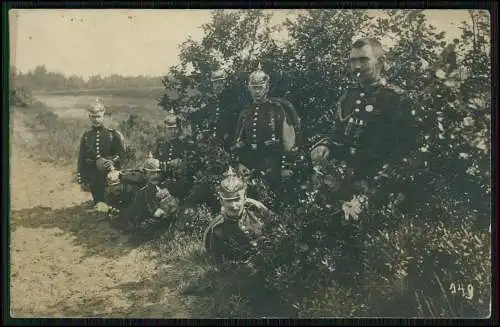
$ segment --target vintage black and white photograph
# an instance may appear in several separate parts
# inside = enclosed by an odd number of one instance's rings
[[[12,318],[365,318],[489,318],[492,312],[491,210],[491,75],[490,14],[487,10],[249,9],[186,10],[93,9],[9,9],[10,220],[10,313]]]

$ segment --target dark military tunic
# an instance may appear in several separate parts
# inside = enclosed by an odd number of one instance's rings
[[[205,141],[210,140],[215,142],[225,150],[228,151],[234,140],[235,134],[235,129],[238,119],[239,112],[237,104],[238,102],[236,98],[227,92],[223,92],[219,97],[210,99],[207,105],[194,114],[191,118],[195,126],[196,131]]]
[[[251,104],[242,111],[239,117],[236,133],[237,142],[242,142],[242,146],[238,151],[238,155],[242,163],[250,169],[254,169],[260,172],[264,175],[268,183],[275,186],[279,183],[281,170],[284,169],[287,162],[287,156],[295,142],[295,133],[291,132],[283,137],[284,127],[284,123],[288,126],[292,126],[291,122],[287,121],[287,115],[283,106],[280,102],[270,99],[265,102]]]
[[[401,179],[404,171],[409,169],[409,164],[417,150],[418,135],[412,115],[412,108],[403,90],[393,85],[386,84],[382,81],[374,85],[364,87],[352,87],[340,98],[336,110],[331,112],[329,119],[331,123],[328,129],[323,131],[323,139],[316,143],[315,146],[321,144],[329,147],[331,159],[337,162],[338,167],[344,162],[347,171],[351,171],[353,180],[359,182],[355,185],[372,185],[380,182],[381,172],[392,172],[395,179]]]
[[[262,229],[274,214],[269,210],[260,202],[249,198],[247,198],[242,214],[239,218],[231,218],[226,216],[223,211],[211,222],[204,235],[204,244],[207,252],[218,264],[226,260],[233,261],[245,260],[247,256],[258,243],[262,233]]]
[[[186,197],[192,186],[194,173],[196,168],[196,163],[194,143],[190,140],[186,138],[175,138],[169,141],[164,138],[159,138],[155,145],[153,156],[159,160],[160,159],[163,178],[163,180],[169,191],[176,197],[182,199]],[[168,163],[179,158],[181,162],[179,168]]]
[[[84,133],[81,140],[78,161],[78,173],[82,183],[86,184],[90,187],[94,201],[97,202],[105,201],[106,172],[98,172],[96,165],[96,160],[102,157],[106,159],[112,160],[116,169],[120,169],[121,165],[121,161],[124,157],[125,153],[125,145],[123,136],[119,131],[101,126],[101,127],[94,127]]]

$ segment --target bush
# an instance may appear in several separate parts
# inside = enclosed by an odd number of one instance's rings
[[[166,108],[197,108],[207,100],[209,72],[223,65],[229,70],[232,92],[243,92],[244,82],[259,62],[271,76],[272,86],[271,95],[286,97],[295,105],[302,118],[306,141],[313,137],[324,111],[335,108],[336,102],[350,82],[346,58],[353,40],[361,36],[383,37],[392,41],[387,53],[389,66],[386,73],[388,81],[406,90],[413,105],[415,121],[420,130],[421,166],[405,176],[413,187],[400,189],[408,200],[401,205],[378,188],[374,195],[387,199],[382,207],[372,208],[357,220],[346,220],[341,212],[341,189],[325,180],[316,181],[301,197],[299,204],[292,204],[281,213],[281,219],[267,227],[267,240],[253,260],[259,271],[251,289],[272,290],[282,299],[285,313],[296,316],[329,315],[355,316],[364,315],[379,316],[384,315],[440,317],[488,316],[489,310],[491,265],[489,224],[490,220],[489,146],[488,137],[491,121],[489,112],[490,56],[484,45],[489,35],[488,13],[470,10],[472,25],[464,23],[460,39],[445,42],[445,33],[428,24],[422,10],[389,10],[385,16],[374,19],[362,10],[309,10],[281,26],[287,30],[290,40],[280,45],[272,36],[277,27],[270,25],[270,15],[258,10],[232,12],[214,11],[212,22],[203,26],[204,37],[199,43],[189,39],[181,46],[180,65],[170,70],[171,79],[165,79],[165,88],[176,90],[180,97],[164,97],[160,103]],[[227,294],[217,291],[214,296],[221,307],[227,302]],[[261,299],[249,299],[246,307],[254,310]],[[470,284],[474,289],[473,297],[462,291]],[[336,293],[344,300],[337,301]]]

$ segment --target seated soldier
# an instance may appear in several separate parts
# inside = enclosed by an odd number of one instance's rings
[[[138,224],[142,227],[148,227],[164,219],[171,217],[174,215],[178,207],[178,199],[171,195],[168,190],[162,182],[160,165],[160,161],[155,159],[150,152],[148,157],[144,163],[142,169],[146,183],[146,185],[139,189],[135,194],[130,205],[120,213],[121,219],[126,221],[130,228]]]
[[[221,264],[225,261],[244,261],[261,236],[262,229],[265,223],[272,217],[273,213],[261,203],[255,200],[246,197],[246,191],[247,187],[244,181],[230,167],[219,187],[219,195],[222,205],[220,214],[211,222],[204,235],[204,245],[208,255],[212,257],[217,264]]]
[[[118,131],[104,126],[105,107],[99,99],[96,99],[95,103],[88,109],[91,128],[85,131],[80,142],[77,166],[78,176],[77,180],[82,187],[84,191],[91,191],[93,202],[97,210],[101,206],[106,207],[105,200],[106,176],[113,166],[119,168],[123,159],[125,154],[125,142],[122,134]]]
[[[196,162],[196,156],[194,143],[186,134],[182,127],[183,120],[181,116],[177,115],[172,110],[166,114],[161,134],[156,141],[154,147],[153,156],[160,161],[161,172],[162,180],[174,196],[183,202],[189,195],[193,184],[193,179]]]

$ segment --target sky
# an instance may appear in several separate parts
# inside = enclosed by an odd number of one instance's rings
[[[203,10],[157,9],[153,10],[125,9],[88,10],[77,9],[17,9],[9,11],[10,54],[11,64],[24,73],[40,65],[45,65],[47,69],[69,75],[73,74],[87,78],[93,75],[106,76],[112,74],[135,76],[140,75],[159,76],[165,74],[169,67],[178,63],[178,46],[190,36],[199,41],[202,37],[201,25],[210,21],[210,10]],[[428,22],[447,33],[447,38],[452,39],[460,34],[457,27],[464,21],[471,21],[466,10],[426,10]],[[283,21],[287,17],[293,18],[294,12],[290,10],[275,10],[273,22]]]

